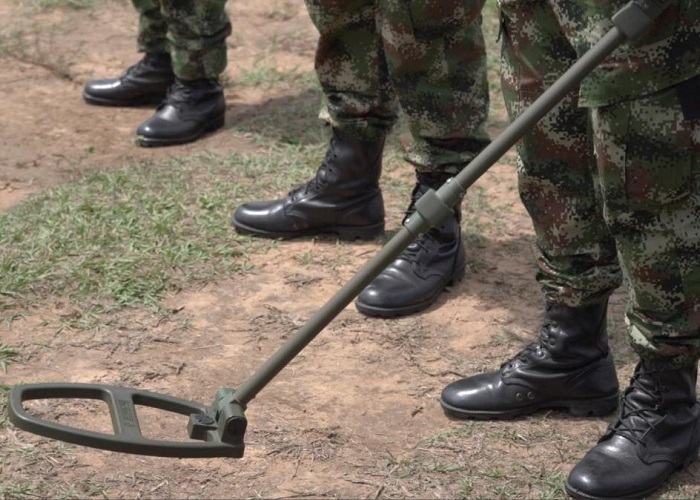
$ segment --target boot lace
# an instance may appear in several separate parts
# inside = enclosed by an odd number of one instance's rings
[[[521,351],[501,365],[501,369],[504,371],[509,371],[520,365],[525,365],[529,363],[533,355],[538,358],[543,358],[547,355],[548,351],[545,345],[549,337],[549,330],[552,323],[546,316],[540,330],[540,334],[538,340],[529,344]]]
[[[149,65],[154,64],[153,60],[146,56],[140,60],[136,63],[130,66],[125,70],[121,76],[123,78],[134,74],[135,73],[140,73],[147,72]]]
[[[314,177],[304,184],[294,187],[288,194],[293,200],[299,195],[305,195],[311,192],[317,192],[328,186],[328,174],[332,173],[334,169],[330,166],[337,158],[337,154],[336,149],[337,139],[334,135],[331,139],[329,147],[326,152],[323,160]]]
[[[145,60],[142,60],[133,65],[128,67],[124,72],[120,78],[124,78],[131,75],[135,72],[140,71],[141,67],[145,64]]]
[[[419,256],[422,251],[428,251],[431,245],[440,244],[437,240],[435,229],[430,229],[429,231],[423,234],[413,242],[401,253],[400,258],[412,264],[419,263],[420,259]]]
[[[508,371],[513,370],[516,366],[528,364],[533,355],[539,358],[544,358],[548,351],[540,342],[533,342],[527,346],[517,354],[502,364],[500,368],[504,371]]]
[[[160,107],[170,104],[176,107],[180,104],[191,102],[193,89],[190,86],[186,85],[180,80],[176,78],[172,85],[168,88],[166,96]]]
[[[659,415],[658,410],[661,403],[661,391],[656,385],[650,388],[639,382],[640,374],[635,373],[627,390],[625,391],[621,401],[622,405],[620,415],[612,427],[613,431],[628,439],[636,444],[640,443],[645,444],[643,440],[646,433],[655,429],[656,427],[664,418]],[[644,394],[643,402],[649,401],[650,405],[646,405],[640,408],[636,408],[628,401],[628,397],[633,391]]]

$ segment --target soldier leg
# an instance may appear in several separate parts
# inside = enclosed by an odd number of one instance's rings
[[[169,48],[167,39],[168,25],[161,11],[161,2],[158,0],[132,0],[133,5],[139,14],[139,19],[137,45],[139,51],[148,54],[169,54]]]
[[[218,79],[227,66],[227,54],[226,39],[231,33],[231,24],[225,8],[227,0],[160,0],[162,7],[162,15],[167,24],[167,36],[176,76],[182,80]]]
[[[469,0],[440,4],[427,0],[409,2],[382,0],[380,16],[381,30],[391,84],[407,117],[413,140],[405,158],[415,166],[417,179],[405,217],[413,212],[415,202],[429,189],[436,189],[473,159],[489,141],[484,126],[489,104],[485,49],[481,26],[481,11],[484,0]],[[356,302],[359,311],[370,316],[399,316],[415,313],[432,305],[445,287],[454,284],[465,275],[466,259],[460,230],[461,208],[456,206],[453,215],[443,225],[430,230],[411,245],[361,293]]]
[[[225,9],[226,0],[160,0],[162,17],[167,25],[167,40],[176,78],[168,93],[167,97],[153,116],[139,126],[136,135],[137,143],[142,146],[165,146],[195,141],[206,133],[216,130],[224,125],[226,105],[223,90],[218,80],[227,65],[226,38],[231,34],[231,25]]]
[[[448,415],[459,418],[508,418],[528,414],[543,408],[563,408],[577,415],[602,415],[610,412],[617,406],[618,384],[606,332],[607,297],[620,284],[621,275],[612,238],[608,233],[597,200],[587,112],[577,107],[577,95],[571,93],[523,138],[518,147],[518,179],[521,198],[533,221],[540,253],[538,278],[546,300],[544,319],[537,340],[504,364],[500,370],[470,377],[450,384],[443,390],[441,404]],[[576,53],[559,29],[557,21],[546,0],[502,0],[502,86],[510,118],[515,118],[576,60]]]
[[[168,89],[174,80],[174,76],[166,37],[167,31],[167,24],[161,12],[159,0],[131,0],[139,15],[139,23],[137,43],[139,52],[145,53],[142,60],[127,69],[120,77],[88,81],[84,88],[83,97],[88,104],[115,106],[137,106],[160,103],[165,97]]]
[[[291,191],[287,197],[275,200],[247,203],[239,207],[234,214],[233,223],[237,231],[266,237],[287,238],[324,233],[336,234],[342,239],[371,239],[382,233],[384,228],[384,206],[378,182],[381,174],[384,139],[396,120],[397,105],[386,75],[386,68],[382,45],[376,29],[376,2],[372,0],[356,0],[340,2],[336,0],[307,0],[306,5],[319,34],[315,65],[324,96],[324,103],[321,116],[332,128],[332,137],[325,157],[314,179]]]
[[[592,110],[594,133],[606,220],[616,240],[619,258],[629,282],[630,295],[627,316],[631,344],[639,354],[640,360],[622,399],[621,411],[598,443],[570,473],[565,487],[570,495],[582,498],[641,498],[651,494],[676,470],[697,458],[700,442],[700,406],[696,399],[697,365],[700,349],[700,200],[700,110],[691,105],[700,83],[700,76],[692,80],[652,95]]]

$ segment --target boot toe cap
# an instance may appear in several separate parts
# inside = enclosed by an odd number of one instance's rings
[[[284,210],[284,200],[273,200],[271,201],[261,201],[245,203],[237,208],[234,212],[232,219],[232,223],[235,229],[240,232],[246,234],[254,234],[262,236],[272,236],[283,237],[292,231],[294,226],[293,222]]]
[[[494,403],[497,399],[494,395],[494,373],[483,373],[448,384],[442,391],[440,402],[444,410],[449,414],[460,417],[470,416],[471,413],[485,413],[498,409]]]
[[[393,316],[404,315],[418,312],[430,306],[444,289],[445,283],[439,276],[420,277],[414,271],[414,264],[398,258],[361,292],[356,301],[357,308],[366,315],[375,316]]]
[[[655,462],[647,464],[640,458],[635,444],[622,436],[615,436],[609,440],[594,447],[586,455],[572,470],[567,479],[565,486],[568,493],[576,498],[642,498],[657,489],[674,469],[671,463],[665,461]]]
[[[152,116],[138,127],[136,132],[137,141],[146,145],[173,144],[185,143],[195,140],[207,132],[223,126],[223,116],[217,113],[196,115],[191,116],[181,113],[175,106],[165,105]]]
[[[136,106],[160,103],[165,96],[167,88],[167,84],[157,85],[140,85],[127,79],[119,78],[101,79],[89,81],[83,88],[83,98],[87,103],[91,104],[115,106]]]
[[[187,133],[193,124],[184,121],[180,119],[177,109],[171,106],[166,105],[138,127],[136,132],[138,136],[156,139],[161,139],[175,137]]]

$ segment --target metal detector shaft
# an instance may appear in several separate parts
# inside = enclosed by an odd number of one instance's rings
[[[346,284],[323,306],[251,376],[235,389],[235,400],[244,406],[250,401],[288,364],[368,285],[422,233],[444,221],[471,185],[492,166],[547,113],[552,109],[592,71],[604,59],[625,41],[639,37],[670,2],[658,0],[634,0],[621,9],[613,18],[614,27],[571,67],[488,146],[455,177],[447,182],[436,191],[429,191],[416,202],[416,211],[405,223],[399,232]]]

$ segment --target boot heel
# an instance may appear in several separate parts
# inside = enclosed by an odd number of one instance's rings
[[[458,269],[456,269],[449,281],[448,280],[447,286],[455,286],[461,282],[464,278],[466,274],[466,266],[463,266]]]
[[[587,400],[571,402],[567,405],[570,413],[574,416],[603,416],[608,415],[614,411],[617,407],[619,402],[619,395],[615,394],[614,396],[595,400]]]
[[[373,226],[355,227],[338,227],[333,230],[337,235],[340,240],[347,241],[361,240],[366,241],[370,241],[383,234],[384,230],[384,222]]]
[[[219,129],[223,127],[225,123],[225,117],[221,116],[208,124],[206,128],[206,132],[212,132]]]

